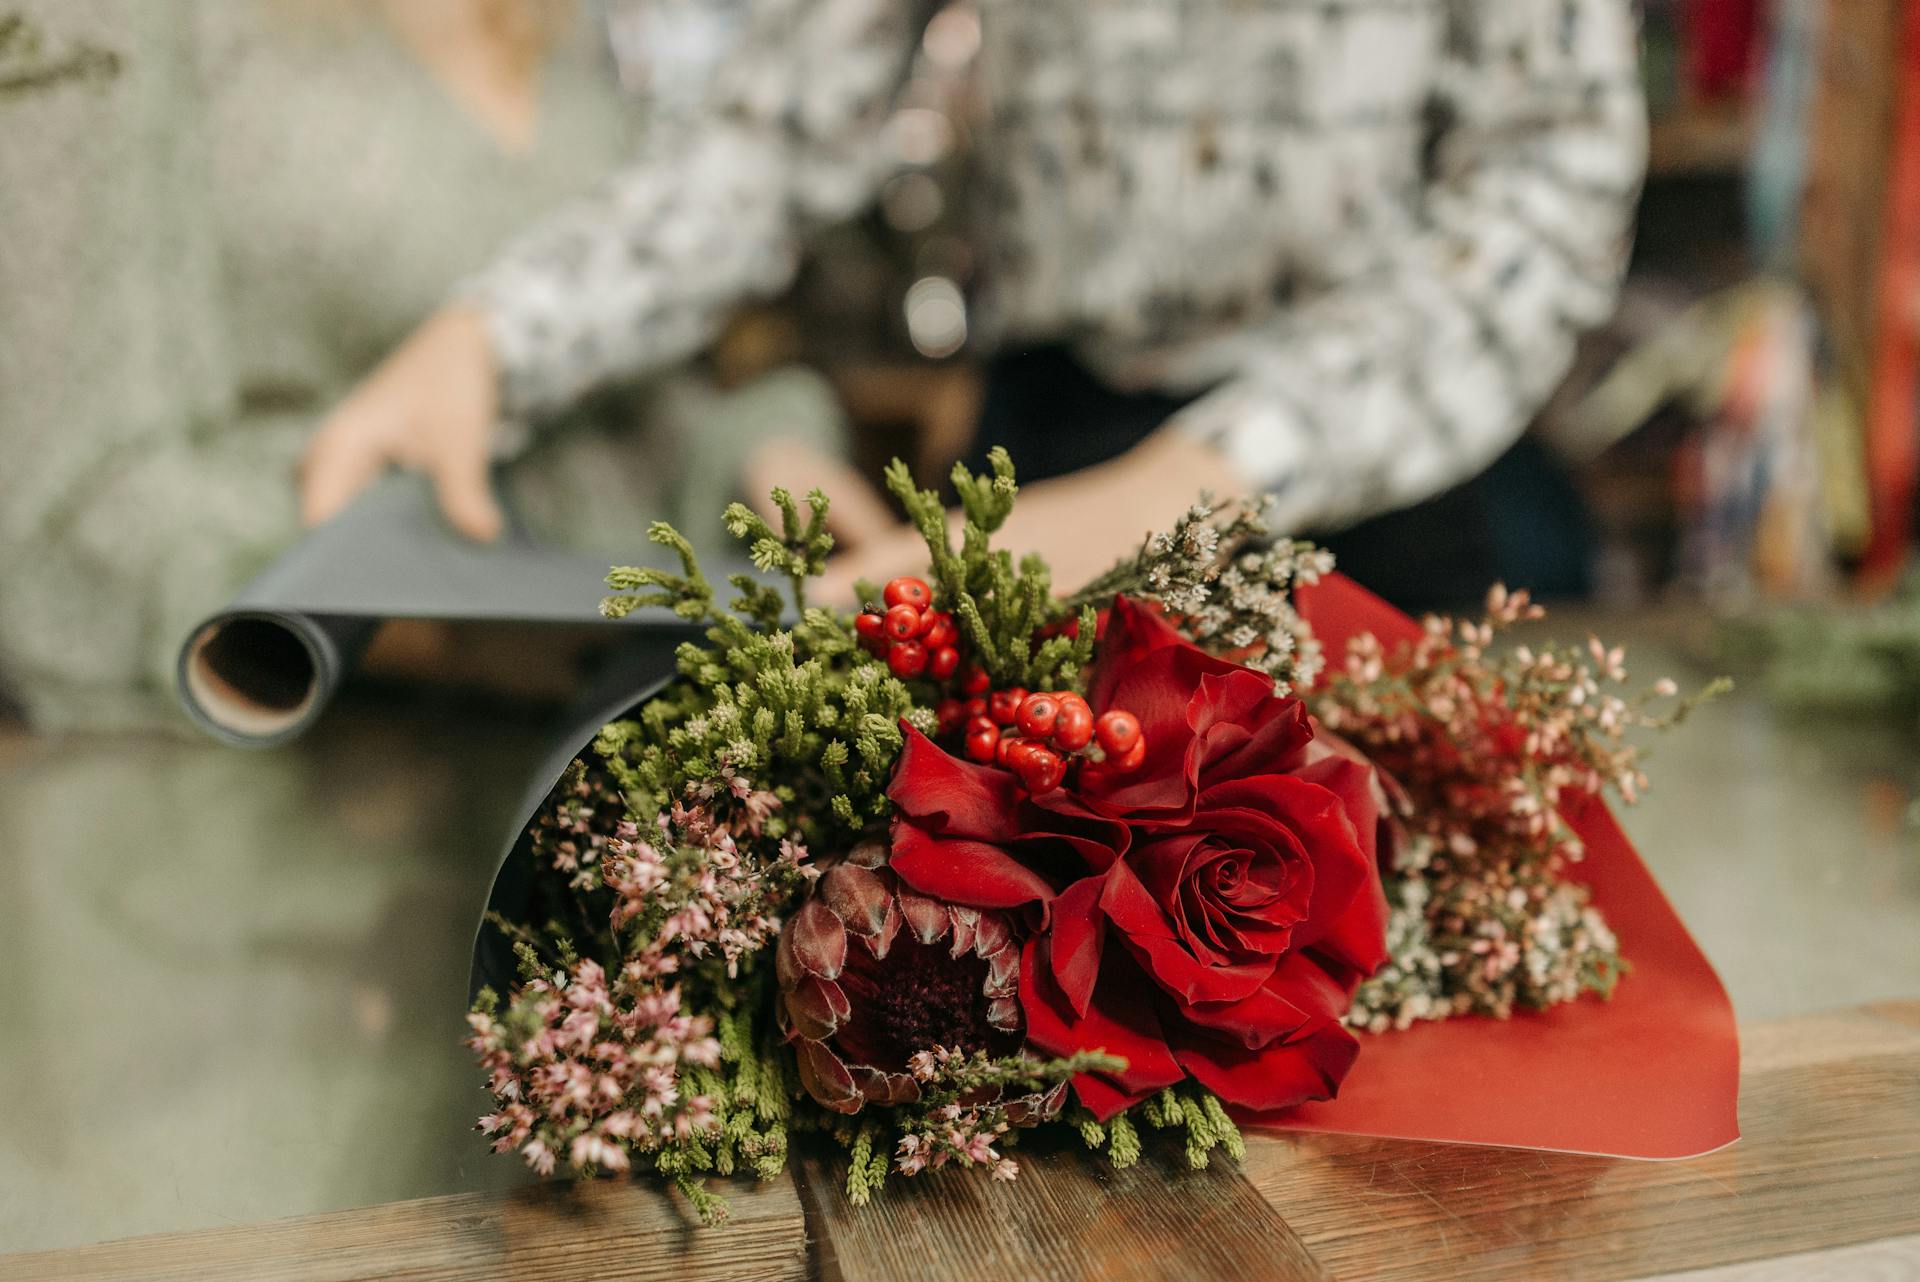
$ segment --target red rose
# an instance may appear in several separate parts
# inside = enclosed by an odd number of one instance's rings
[[[1357,982],[1384,960],[1385,905],[1373,856],[1377,811],[1369,766],[1314,742],[1312,725],[1299,699],[1274,697],[1271,677],[1205,654],[1156,615],[1123,599],[1116,602],[1090,677],[1089,700],[1097,712],[1118,706],[1138,716],[1149,747],[1143,765],[1125,774],[1089,765],[1074,786],[1034,799],[1020,792],[1008,772],[958,760],[911,732],[888,792],[896,810],[890,865],[906,885],[947,902],[994,909],[1036,904],[1037,927],[1021,958],[1021,1003],[1030,1044],[1049,1055],[1101,1048],[1128,1060],[1125,1071],[1076,1079],[1080,1099],[1102,1118],[1189,1075],[1230,1103],[1264,1111],[1331,1096],[1357,1054],[1357,1042],[1339,1023]]]

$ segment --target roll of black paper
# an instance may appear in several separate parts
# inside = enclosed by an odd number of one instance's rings
[[[543,545],[512,533],[491,544],[476,544],[453,533],[439,517],[425,488],[414,478],[395,476],[375,486],[340,515],[312,531],[235,597],[228,607],[195,628],[182,647],[177,666],[178,691],[188,713],[202,727],[228,743],[265,747],[295,738],[313,724],[382,621],[400,619],[614,626],[598,614],[608,563],[602,559]],[[685,624],[664,610],[636,613],[616,626],[690,634]]]
[[[563,723],[569,727],[531,777],[523,801],[513,811],[516,821],[503,843],[482,921],[477,925],[470,972],[470,999],[484,986],[504,995],[513,988],[517,972],[510,939],[491,923],[495,913],[510,921],[526,920],[538,872],[532,849],[533,822],[565,780],[568,768],[583,755],[597,762],[591,748],[603,725],[632,716],[673,679],[654,648],[642,647],[623,651],[574,707]]]

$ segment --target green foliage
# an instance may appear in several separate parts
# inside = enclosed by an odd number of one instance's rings
[[[865,1206],[884,1185],[890,1166],[890,1151],[884,1141],[876,1145],[882,1134],[880,1125],[867,1121],[855,1130],[848,1148],[847,1196],[854,1206]]]
[[[1092,656],[1095,615],[1090,604],[1079,613],[1078,637],[1054,636],[1035,645],[1036,632],[1069,616],[1052,594],[1049,570],[1037,556],[1016,562],[1010,552],[990,548],[990,535],[1004,523],[1017,493],[1012,464],[1004,449],[996,448],[990,455],[992,475],[975,476],[957,464],[951,478],[962,503],[961,543],[953,547],[948,514],[933,491],[918,489],[904,463],[896,459],[886,471],[887,487],[898,497],[929,550],[935,605],[952,611],[974,659],[1002,687],[1018,686],[1038,690],[1071,687]]]
[[[786,1167],[794,1090],[789,1054],[771,1023],[771,967],[762,965],[735,981],[702,983],[695,1003],[712,1015],[722,1058],[717,1069],[697,1069],[683,1075],[682,1091],[711,1099],[715,1125],[709,1134],[666,1143],[653,1158],[655,1170],[674,1179],[703,1221],[711,1224],[727,1216],[726,1201],[704,1187],[704,1177],[750,1172],[761,1180],[774,1178]]]
[[[1205,1169],[1213,1149],[1220,1148],[1237,1161],[1244,1157],[1244,1138],[1214,1095],[1190,1080],[1168,1088],[1142,1102],[1134,1111],[1149,1125],[1157,1129],[1184,1131],[1184,1155],[1190,1169]],[[1133,1146],[1137,1155],[1137,1139]]]
[[[834,541],[824,526],[830,500],[817,488],[807,495],[809,515],[804,526],[789,491],[777,487],[769,494],[782,516],[782,530],[776,533],[766,520],[746,505],[736,502],[727,508],[723,518],[729,533],[746,544],[751,562],[762,572],[784,574],[789,581],[796,613],[806,611],[805,578],[822,573]]]
[[[1189,1168],[1204,1169],[1217,1148],[1238,1162],[1245,1156],[1244,1139],[1218,1098],[1190,1079],[1153,1095],[1101,1124],[1086,1108],[1076,1107],[1066,1119],[1090,1150],[1103,1152],[1115,1170],[1134,1166],[1143,1155],[1143,1141],[1135,1120],[1155,1130],[1170,1131],[1178,1139]]]
[[[705,644],[687,643],[676,655],[680,681],[630,719],[606,727],[593,745],[638,816],[667,806],[691,782],[710,780],[731,769],[774,791],[784,805],[769,828],[776,837],[790,827],[809,843],[851,839],[885,821],[889,813],[884,791],[892,762],[902,746],[902,719],[931,734],[935,727],[928,703],[860,648],[847,615],[806,605],[805,580],[822,571],[833,542],[825,527],[829,501],[816,490],[808,496],[805,515],[784,490],[771,495],[782,516],[780,530],[742,504],[728,508],[726,523],[760,571],[785,575],[791,587],[792,616],[775,592],[744,574],[729,579],[737,594],[723,611],[687,540],[668,525],[655,524],[649,538],[677,555],[679,571],[627,566],[612,570],[603,614],[618,619],[641,607],[666,608],[685,621],[707,624]],[[995,451],[987,476],[954,470],[963,515],[960,547],[952,547],[938,495],[917,489],[898,459],[888,469],[888,482],[928,544],[936,605],[952,610],[971,655],[1000,685],[1042,689],[1070,687],[1092,656],[1095,616],[1090,605],[1079,613],[1077,635],[1036,635],[1064,619],[1043,564],[991,549],[988,538],[1006,520],[1018,490],[1005,451]]]
[[[705,644],[684,643],[675,657],[680,680],[631,719],[605,726],[594,746],[638,817],[665,808],[691,783],[713,780],[732,770],[775,792],[783,805],[767,827],[775,838],[793,831],[810,843],[851,837],[884,820],[888,812],[884,791],[892,761],[902,745],[901,719],[931,732],[932,712],[916,704],[908,687],[861,650],[846,615],[806,605],[805,579],[822,571],[833,541],[825,529],[828,500],[816,490],[808,496],[806,519],[785,490],[772,495],[783,516],[780,532],[743,504],[728,508],[726,523],[759,569],[788,577],[796,622],[780,627],[786,609],[776,592],[743,573],[729,579],[736,592],[728,610],[720,611],[689,543],[669,526],[655,525],[650,537],[677,553],[681,572],[618,566],[607,579],[617,594],[603,602],[603,614],[620,618],[642,606],[665,607],[687,621],[707,624]]]
[[[1114,1169],[1124,1169],[1137,1163],[1141,1155],[1141,1146],[1138,1133],[1127,1115],[1123,1113],[1111,1118],[1107,1126],[1108,1138],[1107,1152]]]
[[[665,607],[683,619],[698,621],[711,615],[712,589],[699,569],[691,543],[669,523],[656,521],[649,526],[649,540],[674,551],[681,563],[683,573],[677,574],[648,567],[616,566],[610,570],[606,582],[615,594],[603,599],[600,609],[602,616],[611,619],[624,618],[638,608],[652,606]]]

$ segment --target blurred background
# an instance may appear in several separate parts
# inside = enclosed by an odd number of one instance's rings
[[[0,1077],[16,1110],[0,1136],[0,1249],[31,1249],[520,1182],[468,1129],[484,1098],[459,1043],[472,930],[520,794],[592,668],[591,650],[522,628],[389,628],[315,734],[288,748],[248,755],[197,738],[171,706],[171,661],[187,626],[297,537],[296,466],[316,430],[378,432],[343,410],[461,279],[525,227],[624,163],[651,116],[676,112],[725,58],[744,4],[482,0],[505,54],[444,63],[453,0],[334,6],[283,1],[0,3],[0,475],[0,850]],[[1920,6],[1900,0],[1640,0],[1638,77],[1646,113],[1646,171],[1617,307],[1586,333],[1482,511],[1502,572],[1554,600],[1545,632],[1625,642],[1637,677],[1735,675],[1739,687],[1657,749],[1654,794],[1625,820],[1749,1020],[1920,993],[1920,582],[1912,568],[1920,458]],[[663,251],[737,281],[783,282],[682,336],[670,374],[586,398],[589,434],[643,416],[651,434],[639,465],[610,446],[536,447],[502,484],[515,518],[536,534],[630,559],[650,514],[716,512],[763,445],[831,448],[869,482],[897,455],[930,484],[972,450],[1005,335],[983,300],[979,86],[983,12],[959,3],[923,6],[910,64],[878,130],[886,176],[856,197],[825,193],[786,274],[740,237],[687,237]],[[137,465],[76,443],[237,416],[260,426],[247,453],[215,453],[203,424]],[[221,66],[238,67],[259,92],[198,116],[183,107]],[[469,285],[477,298],[562,250],[544,243]],[[437,254],[396,251],[379,229],[430,218]],[[1477,583],[1391,593],[1410,606],[1472,605]],[[184,512],[174,543],[124,523],[147,511]],[[219,203],[217,179],[241,169],[258,188],[245,209]],[[432,73],[399,91],[392,49],[412,50]],[[344,232],[318,194],[381,214]],[[273,132],[317,140],[312,155],[288,156]],[[209,222],[224,228],[224,250],[195,238]],[[544,393],[507,386],[507,410]],[[538,83],[527,106],[499,86]]]

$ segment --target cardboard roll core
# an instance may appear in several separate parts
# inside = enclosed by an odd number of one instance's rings
[[[196,634],[183,657],[182,673],[186,695],[210,726],[238,742],[271,743],[299,729],[315,710],[319,697],[320,660],[310,640],[287,622],[259,616],[237,616],[211,622]]]

